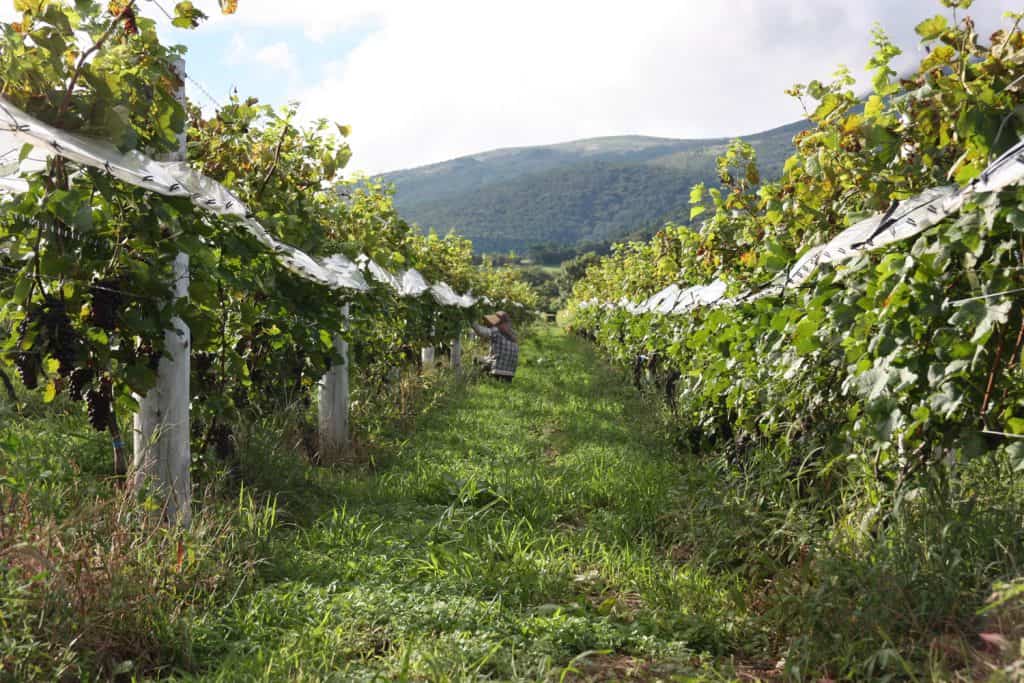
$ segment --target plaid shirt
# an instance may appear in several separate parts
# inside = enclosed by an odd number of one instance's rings
[[[475,324],[473,326],[477,334],[490,340],[491,352],[486,359],[490,366],[490,374],[513,377],[517,368],[519,348],[518,344],[507,337],[496,327],[485,327]]]

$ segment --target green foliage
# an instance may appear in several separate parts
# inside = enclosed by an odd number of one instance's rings
[[[675,390],[687,399],[679,417],[710,436],[725,422],[738,438],[802,439],[824,446],[823,454],[848,452],[873,464],[872,475],[897,491],[928,467],[943,467],[1011,446],[989,432],[1016,432],[1020,424],[1020,307],[1012,296],[997,294],[1021,287],[1020,190],[1010,189],[998,196],[978,196],[959,214],[913,240],[824,271],[804,289],[739,307],[697,311],[684,317],[635,316],[594,307],[576,310],[576,326],[588,331],[616,358],[627,363],[639,354],[654,354],[681,375]],[[1017,79],[1024,40],[1017,29],[995,33],[991,46],[980,45],[969,20],[956,27],[922,29],[932,50],[916,72],[900,83],[891,82],[888,63],[899,52],[876,30],[876,91],[862,107],[843,71],[834,83],[799,86],[793,92],[812,101],[814,128],[798,135],[796,151],[778,181],[761,183],[752,147],[738,142],[719,160],[720,188],[695,189],[692,200],[708,216],[698,232],[669,225],[650,242],[626,244],[589,272],[575,290],[576,301],[638,300],[673,282],[689,285],[725,277],[734,291],[770,280],[810,245],[819,244],[859,218],[952,177],[965,183],[1017,139],[1024,126],[1015,113],[1023,95]],[[997,293],[993,298],[958,302],[983,293]]]
[[[284,271],[269,251],[229,221],[198,211],[187,200],[162,197],[122,184],[97,169],[77,170],[55,158],[44,173],[31,177],[29,192],[0,202],[0,346],[3,361],[15,367],[27,388],[39,387],[50,401],[63,391],[86,402],[96,429],[105,429],[135,407],[135,398],[152,388],[170,318],[180,316],[191,328],[198,435],[223,443],[240,410],[272,411],[310,394],[325,371],[337,360],[332,338],[340,333],[357,346],[359,371],[394,363],[404,345],[430,345],[446,339],[483,311],[441,307],[428,296],[402,301],[381,285],[364,295],[327,290]],[[232,190],[276,237],[318,257],[365,254],[389,270],[417,267],[433,282],[446,281],[456,289],[533,308],[536,296],[513,274],[472,267],[472,246],[458,239],[424,238],[395,212],[391,196],[378,185],[342,179],[350,155],[345,128],[322,121],[298,126],[295,106],[277,110],[237,96],[210,118],[175,98],[182,82],[171,66],[184,49],[159,44],[153,22],[134,16],[133,3],[26,4],[24,21],[4,26],[0,40],[0,87],[17,106],[57,127],[115,141],[123,150],[139,148],[151,154],[177,151],[181,134],[187,134],[187,162]],[[181,252],[190,256],[189,298],[170,302],[173,260]],[[204,16],[187,1],[176,5],[176,24],[196,26]],[[343,305],[350,304],[351,319],[340,319]],[[83,33],[92,41],[86,48],[78,44]]]
[[[49,401],[66,388],[78,399],[85,398],[98,428],[106,428],[107,407],[113,397],[123,406],[132,405],[131,392],[144,393],[154,384],[154,369],[171,316],[185,312],[168,302],[170,273],[175,253],[211,235],[211,226],[195,215],[186,201],[159,200],[96,171],[73,172],[63,160],[54,159],[44,173],[31,178],[29,192],[0,204],[0,241],[7,247],[0,261],[0,323],[6,333],[0,344],[5,360],[14,363],[27,387],[42,386]],[[25,6],[22,22],[3,26],[0,38],[0,85],[13,103],[52,125],[114,141],[122,149],[140,147],[156,153],[174,151],[186,114],[175,97],[180,80],[171,67],[181,50],[160,45],[153,22],[134,17],[131,2],[103,8],[96,2],[79,2],[73,6],[52,2]]]
[[[552,267],[548,267],[532,265],[524,265],[517,268],[521,280],[527,283],[538,296],[538,307],[545,312],[553,312],[558,310],[559,306],[558,301],[559,291],[556,279],[558,270]]]
[[[1015,577],[1024,556],[1018,531],[1022,394],[1021,342],[1024,320],[1016,291],[1022,287],[1021,188],[973,199],[960,213],[913,239],[821,271],[800,289],[750,303],[667,317],[578,305],[585,301],[641,300],[669,284],[692,285],[723,277],[734,294],[772,279],[804,252],[858,220],[932,186],[967,182],[1021,137],[1023,35],[1015,24],[982,44],[969,19],[955,25],[939,17],[917,27],[929,52],[916,70],[900,81],[889,64],[901,51],[875,29],[874,92],[864,101],[854,94],[849,74],[840,70],[835,81],[794,87],[815,126],[796,137],[796,148],[777,181],[762,182],[751,146],[736,142],[719,161],[720,186],[694,189],[692,214],[704,220],[698,232],[669,225],[651,240],[621,245],[576,284],[570,323],[623,364],[632,364],[638,383],[656,382],[669,398],[681,445],[698,453],[726,453],[725,470],[737,469],[736,509],[711,515],[716,521],[757,504],[720,536],[734,540],[744,527],[754,536],[739,549],[783,534],[805,539],[809,559],[794,555],[764,569],[773,586],[766,623],[792,677],[871,679],[919,670],[925,657],[913,645],[946,629],[970,632],[973,616],[993,579]],[[747,572],[780,551],[759,547],[751,552],[720,549]],[[720,534],[704,530],[694,543]]]

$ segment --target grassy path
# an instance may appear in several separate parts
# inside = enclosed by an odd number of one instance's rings
[[[335,474],[311,498],[316,520],[274,536],[258,589],[235,597],[193,624],[195,658],[207,671],[202,680],[284,679],[299,680],[459,680],[485,678],[504,680],[557,680],[570,666],[589,676],[645,679],[693,671],[696,652],[722,652],[729,640],[727,614],[736,607],[727,587],[690,565],[675,561],[662,527],[682,484],[680,470],[638,398],[580,342],[550,331],[525,341],[520,375],[511,386],[484,381],[453,389],[421,418],[400,450],[373,475]]]

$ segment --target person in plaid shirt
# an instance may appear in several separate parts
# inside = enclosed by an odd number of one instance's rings
[[[511,382],[517,368],[519,347],[517,338],[511,326],[508,314],[502,310],[483,317],[488,326],[479,325],[473,322],[473,328],[478,337],[490,340],[490,354],[484,358],[484,368],[496,379],[500,381]]]

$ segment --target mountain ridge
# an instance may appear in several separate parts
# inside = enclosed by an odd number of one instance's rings
[[[521,251],[540,243],[571,245],[587,241],[603,241],[686,217],[690,187],[698,182],[717,184],[715,161],[735,138],[679,139],[637,135],[623,135],[581,139],[545,145],[498,148],[417,167],[384,173],[381,178],[395,187],[395,205],[408,220],[441,233],[452,231],[472,239],[477,251]],[[792,137],[809,126],[806,121],[799,121],[738,138],[753,144],[764,176],[775,175],[792,150]]]

